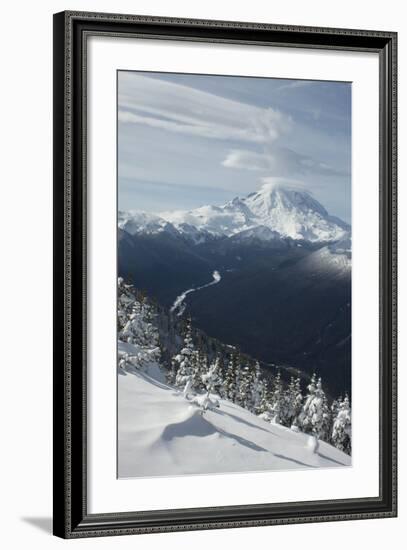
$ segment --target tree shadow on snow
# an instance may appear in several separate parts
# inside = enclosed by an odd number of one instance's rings
[[[343,463],[330,457],[319,452],[318,451],[318,455],[322,458],[335,463],[341,466],[345,466],[347,465]]]
[[[290,462],[292,462],[300,466],[306,467],[309,468],[318,468],[318,466],[305,463],[296,459],[280,454],[274,453],[272,453],[275,457],[286,460]]]
[[[277,437],[281,437],[280,435],[273,432],[272,431],[249,422],[231,413],[224,411],[217,409],[219,410],[213,411],[220,415],[225,416],[225,415],[229,416],[235,420],[252,428],[257,429],[276,436]]]
[[[251,441],[244,438],[235,434],[230,433],[223,430],[219,428],[216,428],[218,432],[225,437],[233,439],[241,445],[251,449],[255,451],[270,452],[269,450],[256,444]]]
[[[161,389],[170,390],[169,386],[164,383],[161,382],[144,372],[142,370],[132,366],[127,366],[126,369],[127,374],[131,374],[139,376],[153,385]]]
[[[163,430],[161,438],[166,442],[170,442],[175,438],[181,438],[186,436],[201,437],[206,437],[211,436],[217,433],[225,438],[232,439],[241,445],[255,451],[269,452],[268,450],[240,436],[226,431],[214,426],[203,417],[197,409],[192,415],[178,422],[169,425]]]

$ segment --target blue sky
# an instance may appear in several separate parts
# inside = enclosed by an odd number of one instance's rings
[[[174,209],[188,209],[208,204],[221,204],[238,195],[243,196],[257,189],[266,181],[280,180],[306,189],[333,214],[351,222],[351,87],[349,83],[224,76],[118,71],[118,165],[119,209],[155,212]]]

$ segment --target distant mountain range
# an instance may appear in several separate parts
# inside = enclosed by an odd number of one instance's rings
[[[351,373],[351,227],[343,221],[329,214],[323,206],[305,190],[267,185],[243,198],[237,197],[222,206],[205,206],[187,211],[162,212],[155,214],[140,212],[119,212],[118,251],[118,273],[170,309],[178,296],[193,288],[198,290],[187,294],[182,311],[184,315],[191,315],[196,326],[227,344],[238,346],[244,352],[266,363],[281,364],[299,369],[310,374],[315,370],[322,376],[332,392],[350,391]],[[221,278],[217,285],[208,285],[215,270]]]
[[[119,212],[119,227],[131,234],[156,234],[164,231],[169,233],[182,235],[199,244],[215,238],[230,237],[240,234],[242,238],[254,236],[260,240],[266,241],[281,238],[290,238],[294,240],[306,240],[310,242],[319,242],[336,241],[343,238],[350,230],[350,226],[335,216],[330,216],[324,207],[307,192],[266,183],[259,190],[243,198],[236,197],[221,207],[208,205],[188,211],[182,210],[163,212],[156,215],[143,212]]]

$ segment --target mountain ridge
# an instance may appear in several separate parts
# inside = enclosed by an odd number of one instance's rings
[[[166,211],[153,214],[137,211],[119,212],[119,227],[131,234],[156,234],[162,232],[168,232],[188,239],[195,244],[199,244],[220,238],[229,238],[247,232],[251,237],[254,229],[259,240],[270,240],[271,236],[278,238],[288,238],[298,241],[305,240],[313,243],[338,241],[346,237],[350,230],[350,226],[338,217],[330,215],[324,207],[308,191],[266,183],[258,190],[242,198],[237,196],[222,206],[206,205],[190,210],[182,210]]]

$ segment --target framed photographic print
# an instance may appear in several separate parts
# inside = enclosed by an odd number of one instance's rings
[[[54,534],[66,538],[337,520],[394,517],[396,512],[396,33],[76,12],[65,12],[54,15]]]

